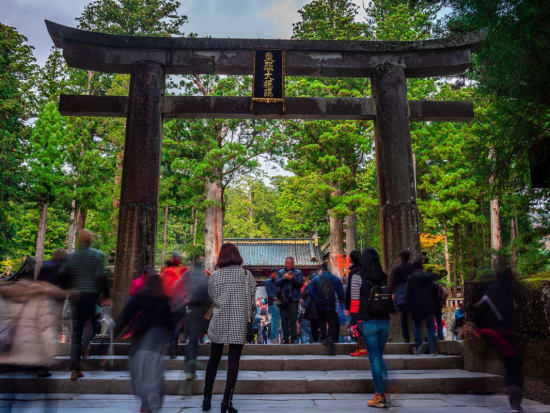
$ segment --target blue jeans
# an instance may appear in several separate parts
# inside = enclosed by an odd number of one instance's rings
[[[274,303],[269,306],[269,312],[271,316],[271,327],[269,339],[271,340],[275,340],[278,336],[280,320],[280,310],[277,304]]]
[[[415,340],[417,347],[423,343],[422,330],[422,321],[427,325],[428,339],[429,347],[431,355],[436,353],[436,339],[435,335],[434,314],[430,314],[422,317],[414,317],[414,328]]]
[[[375,392],[381,395],[384,394],[387,386],[387,368],[383,356],[385,346],[389,336],[389,320],[370,320],[360,323],[360,330],[362,335],[363,335],[370,363],[374,384]]]

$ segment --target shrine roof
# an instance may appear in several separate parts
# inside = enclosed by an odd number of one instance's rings
[[[313,239],[302,238],[280,239],[251,239],[227,238],[223,242],[232,243],[238,247],[244,262],[243,266],[247,268],[282,268],[284,265],[285,258],[290,256],[294,257],[296,268],[318,268],[322,263],[322,257],[318,242]]]

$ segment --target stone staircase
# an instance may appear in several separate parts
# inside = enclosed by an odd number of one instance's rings
[[[337,356],[328,356],[324,347],[318,344],[302,345],[247,345],[244,350],[240,366],[239,381],[235,392],[242,394],[307,394],[330,393],[368,393],[374,391],[368,357],[353,358],[348,355],[356,346],[347,344],[337,344]],[[402,393],[493,393],[500,389],[503,382],[501,376],[464,371],[460,345],[454,341],[440,344],[440,355],[412,355],[412,345],[404,343],[387,343],[385,358],[389,371],[390,391]],[[105,356],[105,346],[92,344],[90,356],[81,363],[85,377],[74,382],[69,380],[69,356],[59,357],[59,363],[52,370],[52,377],[46,380],[47,393],[133,394],[127,365],[129,344],[117,342],[114,346],[114,356]],[[177,359],[166,361],[166,390],[168,395],[183,394],[184,380],[184,345],[179,345]],[[209,345],[202,345],[199,350],[198,377],[192,384],[192,394],[201,394],[204,383],[204,370],[208,359]],[[42,387],[36,378],[29,374],[20,373],[16,377],[16,391],[23,393],[36,391],[37,386]],[[213,393],[222,393],[225,385],[227,358],[223,357]],[[7,377],[0,375],[0,394],[7,390]],[[64,349],[68,355],[68,346]]]

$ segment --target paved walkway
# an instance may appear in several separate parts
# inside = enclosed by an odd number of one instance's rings
[[[305,395],[236,395],[235,405],[241,413],[345,413],[367,411],[366,405],[367,395],[341,394],[309,394]],[[412,394],[400,394],[392,396],[392,407],[386,410],[368,409],[373,413],[377,411],[408,413],[500,413],[509,411],[506,397],[502,395],[483,396],[479,395]],[[50,395],[50,400],[46,409],[43,396],[24,394],[19,396],[10,413],[89,413],[96,412],[137,413],[140,405],[133,396],[121,395],[87,395],[65,394]],[[199,413],[202,398],[198,396],[188,397],[170,396],[166,398],[162,413]],[[527,400],[523,404],[525,413],[550,413],[550,406]],[[220,396],[214,396],[212,413],[219,411]],[[6,395],[0,395],[0,412],[6,412]]]

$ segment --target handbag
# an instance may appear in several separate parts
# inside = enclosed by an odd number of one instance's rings
[[[244,279],[245,281],[246,302],[248,313],[247,331],[246,336],[247,343],[254,342],[253,323],[251,317],[251,312],[249,300],[250,299],[249,292],[248,279],[246,271],[244,271],[245,275]]]

